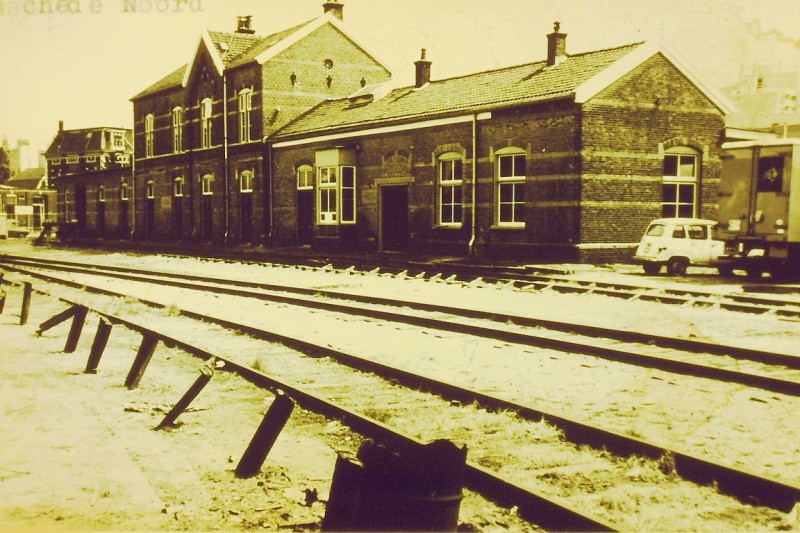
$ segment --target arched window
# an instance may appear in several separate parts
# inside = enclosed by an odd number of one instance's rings
[[[498,226],[511,227],[525,227],[525,191],[526,169],[526,154],[522,149],[509,147],[496,151],[496,222]]]
[[[297,190],[306,190],[313,189],[313,168],[309,165],[302,165],[297,168],[296,175],[296,186]]]
[[[667,150],[664,156],[662,191],[662,216],[666,218],[685,217],[695,217],[697,213],[697,184],[700,173],[698,152],[690,147],[682,146],[677,146]]]
[[[180,153],[183,149],[183,109],[179,106],[175,106],[172,111],[172,125],[173,147],[174,153]]]
[[[120,189],[120,200],[123,201],[128,201],[129,199],[129,186],[124,180],[121,184]]]
[[[200,107],[201,123],[201,148],[207,148],[212,146],[212,102],[211,98],[206,98],[201,101]]]
[[[245,170],[240,173],[239,177],[240,187],[240,192],[245,193],[253,193],[253,180],[254,174],[252,170]]]
[[[145,157],[152,157],[154,154],[154,115],[151,113],[145,116],[144,123],[145,145]]]
[[[184,197],[184,177],[176,177],[173,182],[173,197]]]
[[[105,192],[105,188],[102,184],[98,187],[97,194],[97,200],[100,204],[101,203],[105,202],[106,198]]]
[[[212,189],[214,178],[212,174],[207,174],[201,177],[201,189],[203,195],[213,195],[213,189]]]
[[[438,224],[444,226],[461,226],[463,217],[463,155],[453,152],[448,152],[439,156],[437,163],[437,200]]]
[[[247,142],[251,140],[251,122],[252,98],[252,89],[242,89],[238,95],[238,111],[239,133],[239,142]]]
[[[151,199],[155,197],[154,191],[155,191],[154,185],[154,181],[149,179],[146,183],[145,188],[145,194],[146,198]]]

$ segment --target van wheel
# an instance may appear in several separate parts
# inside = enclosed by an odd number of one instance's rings
[[[718,272],[720,276],[725,277],[732,277],[733,275],[733,267],[728,265],[724,265],[726,266],[721,266],[717,267]]]
[[[667,264],[667,270],[670,275],[677,276],[681,276],[685,275],[688,265],[688,261],[684,258],[676,257],[669,260]]]
[[[644,272],[648,275],[658,275],[661,270],[661,264],[648,262],[643,263],[643,268]]]
[[[763,269],[757,267],[755,268],[750,268],[746,269],[746,275],[747,279],[753,280],[757,280],[761,279],[764,272]]]

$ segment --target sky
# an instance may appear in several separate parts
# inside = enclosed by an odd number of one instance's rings
[[[711,88],[733,83],[742,71],[756,64],[794,68],[800,65],[800,2],[792,0],[344,0],[344,23],[357,42],[392,69],[397,86],[413,85],[414,64],[424,47],[432,64],[432,80],[542,60],[546,55],[546,34],[552,32],[556,20],[567,37],[567,53],[577,53],[653,39],[668,45],[684,66]],[[0,0],[0,133],[14,149],[17,139],[27,139],[35,149],[47,149],[63,119],[66,129],[101,126],[132,128],[132,96],[192,59],[203,30],[234,31],[238,15],[251,15],[257,35],[268,35],[321,15],[323,0]]]

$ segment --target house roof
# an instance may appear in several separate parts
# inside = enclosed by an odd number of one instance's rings
[[[600,72],[644,43],[635,43],[629,45],[586,53],[572,55],[558,64],[548,67],[546,60],[448,79],[433,81],[421,88],[410,87],[398,88],[383,97],[367,103],[348,98],[326,101],[286,126],[272,137],[278,138],[381,124],[427,118],[521,104],[531,103],[574,95],[577,89]]]
[[[123,128],[112,128],[99,127],[95,128],[90,128],[70,130],[60,130],[45,153],[45,157],[50,157],[69,154],[77,154],[94,153],[110,151],[111,142],[110,131],[123,131],[125,135],[126,145],[126,151],[130,151],[132,146],[132,134],[131,130]],[[103,141],[105,136],[105,144]]]
[[[344,34],[358,46],[364,49],[345,29],[341,21],[331,14],[327,13],[316,18],[301,23],[295,26],[270,35],[261,37],[254,34],[235,32],[205,31],[201,34],[200,41],[189,62],[132,97],[131,101],[174,87],[186,87],[191,71],[191,67],[196,59],[200,46],[205,46],[220,75],[224,70],[234,68],[253,62],[262,64],[326,23],[331,24]],[[376,62],[389,71],[390,70],[375,57]]]
[[[27,169],[17,174],[6,181],[6,185],[21,189],[34,190],[40,188],[40,184],[46,173],[46,169],[42,168],[30,168],[32,169]]]
[[[661,54],[688,78],[724,113],[729,112],[729,106],[722,97],[701,83],[667,47],[651,42],[639,42],[618,47],[571,55],[552,66],[543,61],[493,70],[432,82],[420,88],[410,87],[396,89],[382,97],[364,98],[363,89],[348,98],[325,101],[276,132],[271,138],[286,142],[293,138],[336,134],[359,129],[410,123],[471,113],[562,98],[570,98],[579,103],[586,102],[612,83],[656,54]]]

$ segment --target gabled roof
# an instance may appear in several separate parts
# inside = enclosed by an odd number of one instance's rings
[[[369,102],[362,98],[349,98],[325,101],[272,135],[273,139],[335,133],[347,130],[413,122],[533,103],[560,98],[570,98],[579,103],[583,103],[657,53],[662,53],[725,113],[728,109],[724,101],[705,87],[668,53],[649,43],[640,42],[618,47],[573,55],[552,66],[543,61],[431,82],[421,88],[409,87],[396,89],[382,98]]]
[[[209,31],[203,32],[188,64],[168,75],[131,98],[132,101],[170,88],[187,86],[192,67],[202,46],[207,50],[220,76],[224,70],[241,66],[253,62],[263,64],[276,55],[291,46],[323,25],[330,24],[334,26],[355,44],[366,51],[345,29],[341,21],[329,12],[318,17],[279,32],[263,37],[248,33]],[[377,63],[390,72],[391,70],[380,62],[374,55],[367,52]]]
[[[124,132],[126,151],[131,151],[132,145],[132,133],[130,129],[122,128],[98,127],[81,129],[59,131],[45,153],[45,157],[50,157],[71,154],[81,154],[111,151],[111,131],[120,131]],[[105,144],[103,141],[105,136]]]
[[[33,190],[46,187],[46,178],[45,180],[46,169],[42,168],[30,168],[32,169],[27,169],[17,174],[6,181],[6,185],[20,189]]]

